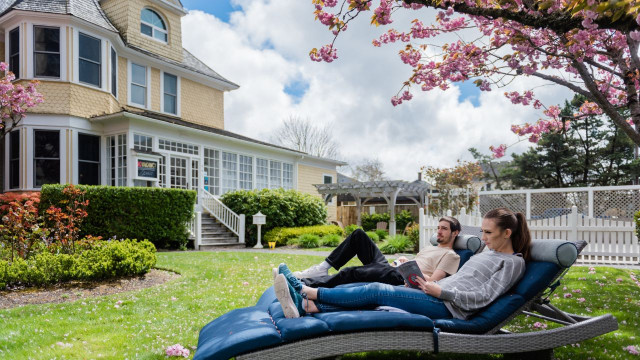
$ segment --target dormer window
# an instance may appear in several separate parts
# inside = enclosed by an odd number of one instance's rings
[[[158,40],[166,43],[168,39],[168,35],[167,30],[165,23],[162,19],[159,14],[152,10],[147,8],[144,8],[141,13],[141,33],[148,36]]]

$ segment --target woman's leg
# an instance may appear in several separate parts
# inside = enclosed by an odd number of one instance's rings
[[[427,316],[432,319],[451,318],[452,316],[444,304],[442,300],[426,294],[420,290],[408,288],[401,286],[394,286],[378,283],[372,283],[367,285],[347,288],[337,288],[329,289],[325,288],[313,289],[306,287],[302,290],[311,289],[307,295],[310,299],[317,299],[316,303],[323,304],[352,309],[359,309],[368,308],[374,306],[389,306],[398,308],[408,312]],[[319,310],[324,310],[320,304]]]

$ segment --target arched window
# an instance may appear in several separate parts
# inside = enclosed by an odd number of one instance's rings
[[[144,8],[141,13],[141,33],[154,38],[161,41],[166,42],[168,38],[167,29],[165,23],[162,19],[159,14],[152,10],[147,8]]]

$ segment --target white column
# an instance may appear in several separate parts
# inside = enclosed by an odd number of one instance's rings
[[[425,240],[426,242],[425,235],[425,212],[424,208],[420,208],[419,211],[419,250],[421,251],[425,245]]]
[[[526,211],[525,215],[527,220],[531,219],[531,194],[530,192],[526,192]]]
[[[569,217],[569,225],[570,229],[569,238],[568,240],[573,242],[577,241],[578,227],[578,215],[577,208],[575,205],[571,207],[572,211]]]
[[[195,241],[194,246],[195,250],[199,250],[200,244],[201,244],[202,230],[202,212],[197,212],[195,213],[196,219],[195,217],[196,222],[195,235]]]
[[[240,214],[239,217],[239,239],[239,243],[245,243],[245,214]]]
[[[588,192],[588,214],[589,218],[593,218],[594,216],[594,193],[593,189],[589,189]]]

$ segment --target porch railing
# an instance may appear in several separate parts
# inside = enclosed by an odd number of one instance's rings
[[[240,244],[245,242],[245,214],[237,214],[234,212],[211,194],[203,188],[200,188],[203,209],[208,212],[231,231],[238,236]]]

